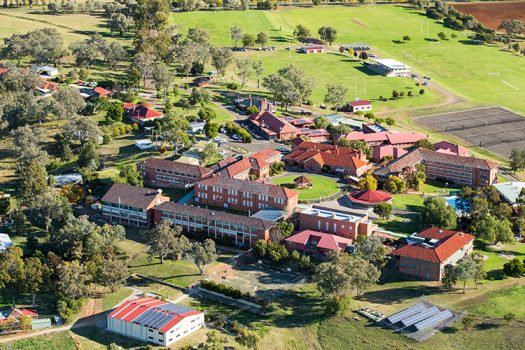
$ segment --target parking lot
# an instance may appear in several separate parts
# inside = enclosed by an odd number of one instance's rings
[[[418,122],[426,126],[438,131],[452,134],[463,139],[472,145],[486,149],[501,156],[508,157],[513,149],[517,148],[521,149],[525,148],[525,117],[499,107],[490,107],[488,108],[476,109],[436,115],[427,117],[419,118]]]

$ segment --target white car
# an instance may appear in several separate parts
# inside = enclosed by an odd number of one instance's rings
[[[232,138],[235,140],[240,140],[241,138],[241,136],[237,134],[233,134],[235,135],[232,135]]]

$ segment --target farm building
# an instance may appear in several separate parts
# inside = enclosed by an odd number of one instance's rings
[[[31,69],[32,72],[36,74],[41,75],[52,77],[58,75],[58,69],[54,67],[50,66],[33,66]]]
[[[313,45],[309,46],[305,46],[300,48],[299,51],[301,53],[309,54],[322,53],[324,52],[324,47],[321,45]]]
[[[372,106],[370,101],[366,100],[355,100],[357,101],[352,101],[347,104],[349,111],[353,112],[364,111],[362,112],[370,111],[372,110]]]
[[[388,77],[397,77],[406,76],[410,74],[410,66],[404,64],[396,60],[392,59],[372,59],[375,63],[372,68],[377,71],[381,74]]]
[[[200,311],[195,310],[164,301],[148,297],[127,301],[109,314],[107,318],[108,330],[129,337],[164,346],[172,344],[184,337],[195,332],[204,326],[204,313]]]

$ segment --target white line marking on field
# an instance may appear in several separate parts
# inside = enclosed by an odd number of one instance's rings
[[[502,80],[503,83],[516,90],[520,90],[519,88],[504,80]]]

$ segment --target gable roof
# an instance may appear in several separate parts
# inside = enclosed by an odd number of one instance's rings
[[[467,148],[447,141],[441,141],[434,144],[434,147],[437,152],[448,153],[454,154],[457,155],[469,155],[471,151]]]
[[[242,173],[247,172],[251,169],[251,163],[249,158],[244,158],[231,164],[226,167],[226,171],[229,177],[234,177]]]
[[[93,91],[100,96],[106,96],[112,93],[111,91],[106,89],[98,86],[94,88]]]
[[[123,104],[123,108],[129,110],[130,110],[131,114],[130,115],[131,118],[140,119],[148,119],[160,117],[162,116],[162,113],[150,108],[148,108],[142,105],[135,105],[131,103],[125,103],[127,104]]]
[[[160,194],[160,192],[152,189],[133,186],[127,184],[115,183],[102,198],[101,201],[104,202],[126,205],[138,208],[147,208],[155,201]]]
[[[277,225],[274,222],[260,219],[252,216],[252,217],[225,212],[202,208],[197,206],[193,206],[172,202],[165,202],[155,207],[155,209],[160,211],[184,214],[194,217],[198,217],[204,219],[216,220],[224,222],[228,222],[234,224],[239,224],[259,230],[265,231]]]
[[[470,234],[457,231],[447,230],[433,227],[412,236],[416,237],[420,237],[425,239],[430,244],[424,243],[408,244],[397,249],[392,252],[393,255],[433,262],[441,264],[466,245],[474,240],[474,236]],[[430,242],[430,240],[438,241],[436,242]]]
[[[197,165],[174,161],[158,158],[151,157],[137,164],[138,166],[142,165],[148,168],[152,168],[166,170],[173,172],[183,172],[184,174],[195,175],[199,178],[209,174],[212,172],[210,169]]]
[[[375,171],[374,174],[381,175],[386,175],[390,173],[401,173],[406,167],[410,167],[422,161],[443,163],[453,165],[465,166],[473,168],[477,167],[479,168],[492,170],[498,167],[497,163],[484,159],[464,156],[460,156],[453,154],[442,153],[421,148],[418,148],[389,163],[383,167]]]
[[[296,132],[296,128],[288,122],[283,119],[276,116],[272,113],[266,110],[256,113],[251,115],[252,122],[260,126],[264,129],[268,129],[273,132],[278,134],[283,133],[292,133]]]
[[[343,156],[336,154],[325,152],[319,152],[314,156],[309,159],[305,160],[305,163],[313,160],[317,162],[320,166],[326,165],[332,167],[336,167],[348,169],[359,169],[367,165],[368,163],[360,159],[356,158],[352,156]]]
[[[356,132],[351,132],[341,136],[341,137],[350,141],[357,140],[361,140],[368,143],[373,142],[386,142],[392,145],[400,144],[413,143],[426,138],[426,136],[422,134],[414,132],[400,132],[383,131],[379,132],[372,133]]]
[[[348,103],[348,105],[353,106],[362,106],[369,105],[371,104],[369,100],[360,100],[358,101],[353,101]]]
[[[217,186],[224,189],[230,189],[250,193],[267,195],[274,198],[282,198],[284,197],[288,199],[293,197],[298,196],[298,192],[287,188],[276,185],[258,182],[237,179],[219,176],[216,176],[199,181],[197,184],[211,186]]]
[[[183,306],[178,305],[149,297],[144,297],[138,299],[128,300],[109,314],[108,317],[114,318],[150,328],[155,329],[161,332],[165,332],[171,329],[183,319],[189,316],[201,314],[202,312]]]
[[[286,242],[291,242],[304,245],[313,240],[317,240],[317,244],[316,247],[319,248],[337,251],[341,251],[348,245],[352,244],[352,240],[347,238],[332,234],[324,233],[316,231],[309,230],[305,230],[300,232],[285,239]]]

